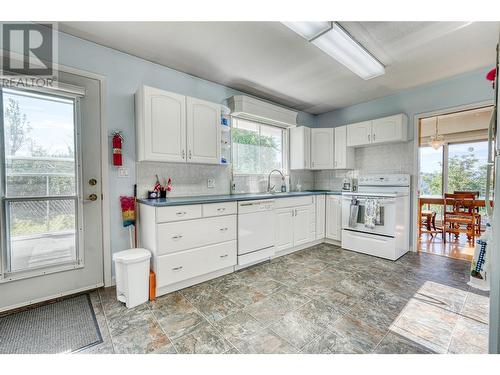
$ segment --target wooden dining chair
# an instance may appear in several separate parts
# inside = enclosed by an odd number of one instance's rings
[[[477,217],[475,200],[476,196],[474,193],[461,193],[455,194],[445,193],[444,197],[443,218],[443,242],[446,243],[446,234],[454,234],[456,240],[459,236],[462,233],[466,234],[468,241],[475,242]]]
[[[481,235],[481,219],[480,208],[478,205],[474,205],[476,206],[470,209],[476,211],[476,223],[475,227],[476,235],[479,236]],[[480,195],[480,191],[459,191],[455,190],[453,194],[466,194],[464,195],[474,194],[475,199],[478,199]]]

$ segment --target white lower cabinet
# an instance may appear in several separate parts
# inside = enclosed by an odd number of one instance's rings
[[[326,199],[325,195],[316,196],[315,218],[316,216],[315,227],[315,239],[321,239],[325,237],[325,233],[326,209]]]
[[[294,242],[294,246],[302,245],[311,241],[310,218],[310,206],[305,206],[294,209],[293,232]]]
[[[224,243],[212,245],[185,251],[168,255],[158,256],[156,260],[156,269],[157,285],[162,286],[172,284],[201,275],[215,271],[223,268],[230,267],[236,264],[236,240]]]
[[[165,207],[154,207],[142,204],[139,206],[140,246],[153,252],[152,268],[156,275],[157,295],[168,293],[200,282],[218,276],[217,272],[231,273],[237,262],[237,229],[236,202]]]
[[[275,225],[276,237],[275,244],[277,252],[305,244],[314,240],[315,238],[315,225],[314,204],[304,206],[276,209],[275,216],[276,220]]]
[[[334,240],[341,241],[341,231],[342,215],[342,211],[341,196],[333,196],[331,195],[326,197],[326,238]]]
[[[275,234],[276,238],[275,243],[276,251],[286,250],[293,247],[294,235],[294,224],[293,208],[286,208],[284,209],[279,209],[275,211],[275,216],[276,220],[275,225]]]

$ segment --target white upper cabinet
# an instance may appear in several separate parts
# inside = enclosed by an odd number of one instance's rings
[[[354,169],[354,148],[347,147],[347,126],[343,126],[334,128],[334,169]]]
[[[407,117],[404,113],[368,121],[347,125],[347,147],[356,147],[374,144],[382,144],[400,142],[404,142],[408,140],[408,122]]]
[[[290,128],[290,169],[294,170],[301,169],[310,169],[311,167],[310,153],[311,137],[311,130],[309,127],[301,126],[299,127]]]
[[[365,121],[363,122],[347,125],[347,147],[354,147],[359,146],[366,145],[371,143],[371,135],[372,121]]]
[[[221,105],[147,86],[143,86],[136,92],[136,122],[137,144],[137,161],[184,162],[211,164],[220,164],[221,137],[220,133]]]
[[[407,141],[407,119],[406,115],[402,114],[396,115],[378,119],[372,120],[372,143],[385,143]]]
[[[311,131],[311,169],[334,169],[334,128],[313,128]]]
[[[187,161],[193,163],[216,164],[220,164],[220,129],[221,109],[220,105],[194,98],[187,97]]]
[[[146,86],[144,86],[136,93],[136,121],[137,143],[137,157],[139,161],[147,160],[165,162],[185,162],[186,154],[186,97],[181,95]]]

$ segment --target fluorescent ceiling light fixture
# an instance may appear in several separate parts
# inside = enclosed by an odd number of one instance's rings
[[[321,22],[283,22],[283,24],[301,36],[309,41],[315,37],[331,28],[331,22],[327,21]]]
[[[337,22],[286,22],[285,25],[306,39],[332,57],[340,63],[362,78],[366,80],[385,74],[385,67],[346,31]],[[329,27],[325,30],[325,23],[329,23]]]

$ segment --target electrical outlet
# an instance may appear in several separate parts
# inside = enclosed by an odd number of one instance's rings
[[[215,188],[215,179],[211,178],[210,178],[208,179],[207,180],[207,187],[210,188]]]
[[[118,168],[118,177],[122,178],[126,178],[129,177],[129,169],[125,167],[122,167]]]

